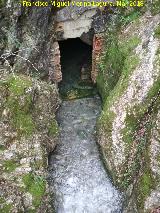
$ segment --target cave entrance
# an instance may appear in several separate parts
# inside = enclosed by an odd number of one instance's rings
[[[92,59],[92,46],[89,45],[85,43],[79,38],[75,38],[73,39],[68,39],[63,41],[59,41],[60,52],[61,58],[62,80],[59,84],[59,90],[60,94],[63,99],[69,99],[80,98],[94,95],[96,92],[96,90],[92,83],[91,79]]]

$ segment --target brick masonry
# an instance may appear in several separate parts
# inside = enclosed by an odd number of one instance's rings
[[[92,63],[91,78],[94,84],[95,82],[96,84],[96,79],[98,75],[98,69],[99,71],[98,64],[100,63],[100,59],[102,55],[104,48],[105,41],[104,36],[104,34],[102,33],[100,34],[95,34],[93,40],[93,44],[92,59]]]
[[[105,42],[104,35],[103,33],[99,34],[95,34],[93,38],[93,44],[92,59],[92,63],[91,78],[94,84],[95,82],[96,84],[96,79],[98,75],[98,72],[99,68],[98,68],[102,54],[103,54],[104,46]],[[49,76],[50,80],[55,82],[59,82],[62,80],[62,76],[60,60],[60,51],[58,42],[57,41],[53,43],[53,46],[51,54],[50,59],[52,66],[50,66]]]
[[[54,82],[60,82],[62,79],[61,65],[60,60],[60,51],[58,42],[57,41],[53,43],[52,52],[51,50],[50,56],[50,60],[49,75],[49,79]]]

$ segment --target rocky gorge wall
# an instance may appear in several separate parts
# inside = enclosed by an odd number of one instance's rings
[[[53,21],[55,10],[50,7],[24,7],[18,3],[20,2],[15,0],[6,2],[1,1],[0,7],[1,15],[0,27],[1,43],[1,60],[7,65],[11,65],[10,68],[16,72],[26,73],[34,76],[38,76],[42,79],[48,79],[54,82],[57,81],[58,83],[61,79],[61,70],[54,61],[54,57],[56,57],[57,53],[56,48],[57,44],[56,43],[54,31],[54,19]],[[57,72],[54,71],[57,70]]]
[[[0,53],[0,131],[0,167],[1,171],[0,180],[1,189],[0,202],[0,211],[5,213],[10,212],[53,212],[54,210],[50,203],[52,199],[47,182],[47,176],[48,158],[49,152],[53,151],[58,140],[58,127],[55,118],[55,114],[60,102],[57,88],[54,82],[61,80],[61,73],[60,66],[56,67],[55,59],[57,55],[56,42],[54,38],[54,23],[51,8],[24,8],[20,6],[18,1],[0,1],[0,36],[1,40]],[[55,75],[55,69],[59,70]]]
[[[105,164],[112,177],[115,184],[124,192],[125,196],[124,208],[123,212],[159,212],[153,209],[158,209],[160,206],[159,193],[160,179],[159,172],[159,131],[158,127],[159,123],[159,112],[160,96],[159,92],[160,86],[160,57],[159,53],[160,43],[160,24],[160,14],[154,15],[150,13],[145,14],[137,18],[125,27],[119,28],[110,28],[106,35],[106,49],[100,67],[99,75],[97,79],[98,87],[103,99],[104,105],[103,110],[98,122],[98,141],[102,150]]]
[[[1,198],[0,200],[1,212],[53,212],[53,209],[50,204],[51,198],[48,186],[46,179],[47,175],[48,157],[49,152],[53,150],[58,140],[58,126],[55,119],[55,113],[59,103],[58,94],[57,90],[54,85],[49,84],[45,82],[39,81],[25,75],[10,74],[3,70],[1,68],[0,95],[0,99],[1,103],[0,108],[0,130],[1,134],[0,141],[1,141],[0,148],[0,162],[1,160],[0,168],[2,172],[0,176],[1,190]],[[4,75],[1,74],[4,71]]]

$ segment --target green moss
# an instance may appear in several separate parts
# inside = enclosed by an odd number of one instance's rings
[[[12,204],[10,204],[6,203],[6,200],[2,197],[0,197],[0,207],[1,205],[0,212],[3,213],[10,213],[11,212]]]
[[[155,30],[154,35],[155,37],[160,39],[160,26],[159,24]]]
[[[0,209],[1,213],[10,213],[11,211],[12,205],[10,204],[4,204],[2,208]]]
[[[151,9],[152,14],[155,15],[159,13],[160,13],[160,1],[158,0],[153,0],[155,1],[151,2],[149,6]]]
[[[134,55],[133,51],[140,42],[140,38],[134,36],[125,41],[120,41],[117,36],[117,41],[115,40],[115,36],[111,43],[109,43],[110,47],[106,49],[106,52],[111,52],[106,54],[106,58],[103,58],[103,65],[101,69],[97,80],[98,88],[100,88],[100,92],[102,96],[103,100],[103,111],[100,118],[98,122],[98,129],[102,128],[105,133],[105,137],[106,137],[108,142],[104,148],[103,146],[103,154],[109,157],[109,153],[111,153],[112,149],[111,141],[112,141],[111,132],[112,134],[112,125],[115,115],[110,109],[110,108],[117,99],[121,96],[128,86],[129,80],[130,75],[131,75],[133,70],[138,66],[139,60],[138,56]],[[125,128],[124,133],[128,144],[127,146],[129,150],[130,142],[133,136],[128,134],[128,131],[132,132],[135,127],[131,126],[134,121],[130,120],[129,119],[130,125],[127,130]],[[108,169],[112,175],[112,177],[115,182],[119,181],[110,169],[109,167]],[[128,185],[128,181],[126,178],[124,184],[127,180]],[[102,81],[99,81],[101,77]],[[116,41],[117,45],[115,46]]]
[[[140,17],[141,13],[139,10],[133,9],[135,10],[133,10],[127,14],[124,14],[122,13],[120,16],[120,20],[119,20],[121,24],[122,25],[126,25],[136,20]],[[126,11],[124,12],[126,13]]]
[[[140,191],[142,193],[143,197],[145,197],[150,193],[152,184],[152,179],[149,172],[145,173],[144,173],[141,178],[140,183],[141,184]]]
[[[0,8],[4,7],[6,3],[6,1],[4,0],[0,0]]]
[[[30,79],[29,78],[22,75],[18,76],[16,76],[10,75],[6,84],[7,89],[8,87],[9,95],[6,102],[6,107],[8,107],[11,113],[11,123],[12,125],[17,131],[20,135],[25,135],[27,136],[32,134],[35,129],[35,125],[32,118],[31,111],[32,100],[32,96],[31,94],[26,92],[32,85],[32,83]]]
[[[10,76],[10,78],[8,80],[9,91],[15,95],[19,96],[24,94],[25,89],[27,89],[32,86],[32,82],[26,77],[22,75],[20,76]]]
[[[152,121],[151,123],[152,116],[157,113],[160,104],[160,100],[158,97],[159,87],[160,83],[160,79],[158,78],[155,82],[153,86],[148,93],[148,95],[141,106],[135,106],[132,110],[133,113],[128,113],[126,117],[125,124],[126,127],[122,130],[123,140],[126,144],[125,149],[126,153],[129,153],[129,151],[134,140],[135,140],[135,136],[139,129],[141,129],[140,125],[143,119],[147,114],[148,113],[152,113],[150,117],[149,116],[150,120],[143,125],[143,129],[145,132],[144,136],[139,138],[137,142],[137,150],[130,168],[126,169],[125,165],[124,167],[127,172],[124,172],[124,176],[122,177],[123,181],[121,183],[122,188],[127,188],[130,183],[135,176],[138,170],[139,172],[141,162],[146,149],[147,149],[150,136],[150,132],[153,126]],[[145,153],[146,162],[148,162],[149,156]],[[127,163],[126,161],[126,165],[127,167]]]
[[[110,93],[118,82],[121,76],[123,75],[123,78],[129,76],[130,72],[137,66],[139,61],[139,57],[134,54],[133,51],[137,45],[141,42],[140,38],[136,36],[132,36],[131,38],[122,38],[120,37],[121,27],[123,24],[122,18],[123,16],[122,13],[119,17],[118,15],[117,18],[114,23],[114,25],[108,26],[108,30],[106,34],[106,41],[104,53],[101,59],[101,61],[99,65],[99,71],[97,79],[97,86],[103,100],[104,104],[106,100]],[[130,12],[137,15],[140,13],[137,11]],[[128,17],[130,14],[126,16]]]
[[[137,142],[136,153],[135,155],[129,168],[124,167],[126,171],[123,176],[122,179],[121,184],[121,188],[127,188],[131,182],[136,176],[137,172],[140,170],[142,163],[142,158],[144,162],[145,160],[145,166],[144,164],[143,168],[147,174],[149,173],[148,177],[152,177],[152,175],[152,174],[149,168],[150,163],[149,160],[150,158],[148,154],[148,147],[150,139],[150,135],[152,127],[154,126],[152,121],[154,117],[157,113],[159,108],[160,103],[159,94],[158,96],[159,91],[160,79],[158,79],[150,90],[147,97],[144,101],[144,103],[140,106],[136,106],[131,110],[135,112],[129,116],[127,114],[126,121],[126,125],[125,132],[123,129],[123,139],[126,143],[126,153],[129,153],[130,147],[130,146],[135,139],[135,136],[139,129],[141,129],[140,124],[147,114],[149,116],[145,123],[145,126],[143,123],[143,130],[145,134],[139,138]],[[140,202],[138,204],[141,206],[143,203],[148,194],[147,192],[146,193],[141,193],[140,198],[139,197]],[[143,187],[146,192],[148,187],[150,191],[152,189],[151,188],[149,184]],[[155,180],[152,178],[152,188],[153,188]],[[139,186],[136,188],[138,189],[141,187]],[[128,131],[129,128],[132,131]],[[127,167],[127,163],[126,161],[126,165]]]
[[[26,136],[32,135],[32,134],[34,130],[35,126],[33,122],[32,117],[30,114],[26,114],[21,111],[21,112],[18,113],[13,115],[12,121],[12,125],[17,129],[20,134],[21,134],[28,135]]]
[[[137,56],[136,56],[130,55],[132,56],[129,56],[125,59],[124,64],[122,70],[122,74],[119,79],[113,90],[111,90],[108,97],[107,94],[103,95],[107,98],[106,99],[104,103],[104,112],[107,112],[105,113],[102,114],[102,120],[107,123],[108,121],[108,115],[106,119],[106,115],[108,110],[112,105],[114,101],[115,102],[117,98],[121,96],[127,87],[128,86],[129,78],[132,72],[137,66],[139,62],[139,60]]]
[[[28,209],[27,212],[30,213],[36,213],[36,209]]]
[[[19,164],[18,165],[17,161],[13,160],[7,160],[3,162],[4,171],[9,173],[15,170]]]
[[[138,56],[133,55],[133,51],[135,47],[139,44],[141,40],[136,36],[134,36],[125,41],[120,41],[117,30],[115,30],[115,29],[108,32],[106,42],[106,49],[99,66],[100,70],[97,79],[97,86],[100,93],[102,97],[104,103],[119,80],[123,80],[125,83],[127,79],[128,80],[129,75],[133,69],[137,66],[139,61]]]
[[[51,123],[48,129],[48,132],[50,136],[57,136],[59,132],[58,124],[57,123],[55,119],[51,122]]]
[[[127,152],[134,139],[134,135],[136,131],[137,127],[138,120],[137,119],[132,112],[131,114],[127,114],[125,121],[125,124],[126,128],[124,128],[121,132],[123,136],[123,140],[125,141],[126,145],[126,150],[127,148],[126,152]]]
[[[43,195],[45,194],[46,182],[44,178],[40,176],[34,175],[30,173],[25,175],[24,175],[23,179],[23,183],[25,184],[26,191],[30,193],[31,195],[32,193],[33,199],[33,203],[34,207],[38,208],[40,205],[42,201]]]
[[[105,101],[106,97],[108,96],[110,91],[113,89],[119,78],[121,74],[121,69],[123,65],[124,56],[121,53],[118,42],[117,32],[113,31],[110,32],[109,31],[107,36],[106,43],[106,48],[104,55],[102,56],[102,60],[100,64],[99,65],[99,73],[97,79],[97,86],[99,91],[101,95],[103,100]]]
[[[139,210],[144,209],[144,203],[146,199],[150,194],[153,189],[154,189],[156,185],[156,181],[153,177],[152,173],[148,165],[149,165],[148,159],[149,161],[148,151],[145,151],[145,163],[143,167],[143,172],[141,176],[139,178],[136,188],[136,192],[135,192],[137,199],[137,205]]]
[[[6,148],[4,145],[0,145],[0,151],[4,151]]]
[[[102,157],[108,173],[111,174],[113,181],[116,182],[116,172],[112,169],[112,165],[110,169],[109,165],[113,162],[111,162],[112,152],[112,142],[111,144],[112,136],[112,125],[114,118],[115,120],[115,115],[113,111],[107,110],[108,111],[104,111],[106,110],[102,111],[101,115],[97,122],[97,130],[100,138],[101,136],[101,131],[99,130],[103,129],[103,130],[107,136],[106,135],[107,140],[106,141],[106,145],[102,147],[104,148],[100,150],[103,155]],[[110,164],[107,164],[108,159],[110,162]],[[110,155],[111,153],[111,157]]]

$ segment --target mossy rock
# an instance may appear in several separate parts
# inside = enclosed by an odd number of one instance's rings
[[[0,8],[3,8],[5,6],[6,2],[5,0],[0,0]]]
[[[141,39],[136,36],[133,36],[125,41],[120,41],[119,33],[118,32],[119,28],[114,28],[108,32],[107,33],[106,45],[104,54],[102,57],[101,63],[99,65],[99,73],[97,79],[97,86],[103,100],[103,103],[105,103],[106,99],[114,88],[117,83],[122,75],[126,80],[126,82],[128,82],[128,78],[132,70],[137,66],[139,61],[138,56],[135,56],[132,51],[134,50],[136,46],[140,43]],[[124,84],[123,91],[126,87]]]
[[[160,25],[158,25],[154,32],[154,36],[159,39],[160,39]]]
[[[150,5],[152,14],[155,15],[159,13],[160,13],[160,1],[159,0],[155,0],[151,2]]]
[[[35,125],[33,121],[31,113],[32,99],[32,95],[29,91],[31,90],[32,86],[32,82],[30,78],[22,75],[18,76],[10,75],[5,83],[6,87],[8,90],[8,95],[6,103],[6,107],[10,110],[11,114],[11,124],[17,131],[20,135],[24,135],[23,134],[27,136],[32,135],[33,132],[35,128]]]
[[[48,128],[48,132],[49,136],[57,136],[59,133],[59,128],[57,123],[55,119],[50,123],[50,124]]]
[[[101,61],[97,82],[98,88],[103,100],[103,110],[97,124],[99,142],[101,146],[104,160],[107,168],[113,179],[114,184],[119,187],[120,190],[127,194],[127,205],[131,195],[139,200],[133,203],[137,206],[138,212],[144,212],[144,204],[146,200],[150,195],[151,191],[154,190],[158,183],[153,174],[151,168],[151,157],[149,152],[150,138],[151,131],[153,127],[153,119],[157,112],[160,102],[159,95],[160,75],[159,70],[160,64],[159,39],[159,27],[156,28],[159,24],[158,16],[152,17],[153,21],[150,27],[146,14],[140,18],[138,25],[137,26],[137,21],[127,26],[127,29],[118,27],[110,27],[106,35],[106,46],[104,54]],[[150,50],[153,46],[148,44],[154,42],[156,43],[155,50],[153,47],[153,59],[148,66],[151,70],[149,74],[147,72],[149,70],[143,68],[147,64],[146,60],[150,57]],[[147,74],[149,75],[153,84],[147,85],[148,81]],[[145,24],[147,29],[149,24],[150,28],[146,34],[144,28]],[[148,86],[146,91],[144,89],[146,85]],[[148,39],[149,43],[144,43]],[[147,93],[143,97],[144,91]],[[143,75],[146,71],[146,76]]]
[[[43,196],[44,196],[46,187],[46,181],[42,176],[38,176],[31,173],[24,175],[23,178],[23,182],[25,186],[25,191],[30,193],[33,197],[33,205],[36,209],[37,208],[41,205]]]
[[[5,160],[3,163],[4,171],[8,173],[12,172],[13,171],[18,167],[19,163],[17,161],[13,160]]]

